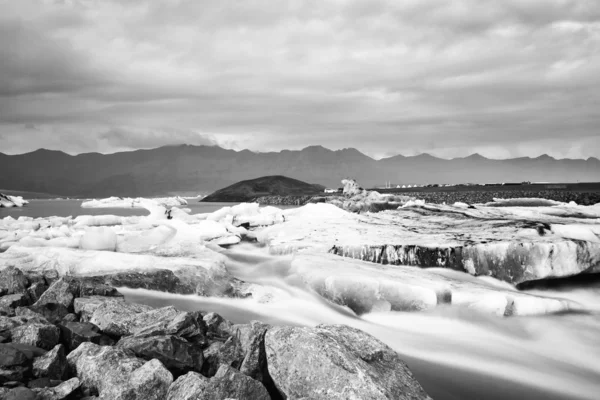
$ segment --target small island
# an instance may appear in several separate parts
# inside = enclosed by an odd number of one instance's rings
[[[200,201],[205,202],[248,202],[261,197],[268,196],[296,196],[300,197],[305,196],[309,198],[324,192],[325,187],[321,185],[308,183],[295,179],[280,175],[266,176],[254,179],[239,182],[219,190],[207,196]]]

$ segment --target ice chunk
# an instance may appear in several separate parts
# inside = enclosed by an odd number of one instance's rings
[[[187,200],[178,196],[173,197],[159,198],[131,198],[113,197],[97,200],[96,199],[82,202],[81,207],[86,208],[146,208],[146,204],[153,203],[153,204],[165,207],[172,207],[186,205],[188,204]]]
[[[117,244],[117,238],[116,233],[112,229],[104,227],[100,227],[96,228],[89,228],[81,237],[79,247],[84,250],[92,250],[115,251]]]

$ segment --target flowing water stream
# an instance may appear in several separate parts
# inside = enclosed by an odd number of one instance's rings
[[[262,285],[273,295],[271,300],[262,302],[252,299],[209,298],[192,295],[176,295],[137,289],[120,289],[129,300],[157,306],[173,305],[183,310],[201,310],[217,312],[235,323],[246,323],[254,319],[273,324],[312,326],[319,324],[345,324],[364,330],[381,340],[400,353],[426,391],[435,399],[584,399],[591,400],[600,398],[600,282],[565,285],[557,289],[535,290],[536,294],[573,299],[586,306],[591,312],[531,317],[497,317],[451,306],[441,307],[425,312],[380,312],[357,316],[346,308],[330,303],[306,288],[302,283],[287,274],[291,256],[268,256],[265,249],[241,245],[227,252],[229,271],[241,280]],[[464,274],[464,280],[474,278]],[[452,274],[456,278],[460,273]]]

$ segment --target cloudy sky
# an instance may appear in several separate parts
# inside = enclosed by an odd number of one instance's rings
[[[549,154],[556,157],[600,157],[600,1],[594,0],[167,0],[0,0],[0,152],[16,154],[44,147],[74,153],[94,151],[109,152],[174,144],[216,144],[228,148],[261,151],[302,148],[317,143],[333,149],[354,147],[374,157],[427,152],[444,157],[465,156],[475,152],[494,158]]]

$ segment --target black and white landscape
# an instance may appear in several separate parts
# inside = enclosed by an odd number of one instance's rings
[[[160,0],[23,0],[0,2],[0,400],[92,400],[493,399],[596,400],[600,392],[600,50],[600,3],[594,0],[418,0],[225,1]]]

